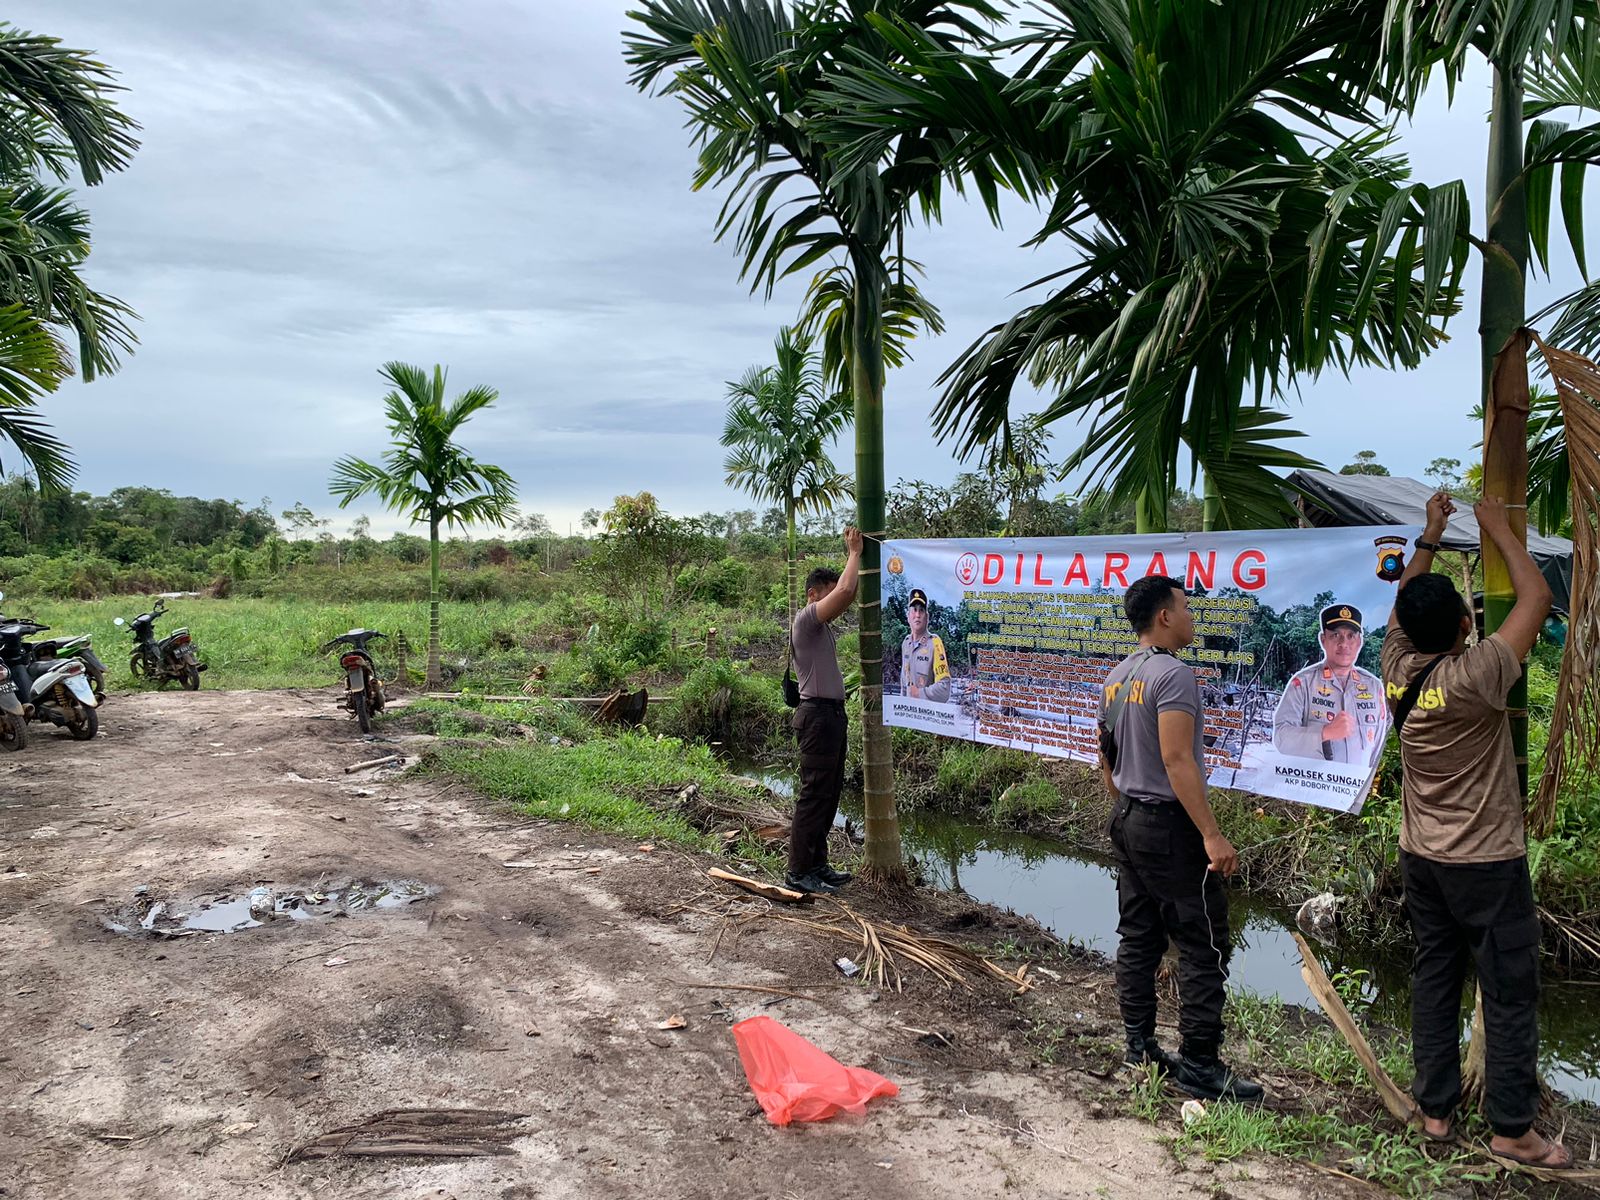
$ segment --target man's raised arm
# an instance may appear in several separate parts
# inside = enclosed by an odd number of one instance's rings
[[[1497,497],[1486,496],[1475,505],[1475,511],[1481,530],[1490,537],[1506,562],[1516,597],[1514,606],[1495,633],[1508,644],[1519,659],[1525,658],[1532,648],[1551,607],[1553,595],[1550,587],[1526,548],[1525,540],[1514,532],[1510,526],[1504,501]]]
[[[1444,534],[1448,518],[1457,511],[1453,499],[1444,490],[1434,494],[1427,502],[1427,513],[1423,533],[1414,545],[1415,552],[1410,562],[1406,566],[1396,588],[1396,597],[1411,579],[1431,571],[1436,551],[1426,547],[1424,543],[1437,545]],[[1398,626],[1398,619],[1392,607],[1386,630],[1392,630]]]

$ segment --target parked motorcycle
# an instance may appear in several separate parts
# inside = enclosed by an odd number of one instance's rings
[[[370,639],[387,637],[381,633],[364,629],[354,629],[331,640],[321,648],[324,654],[341,645],[349,647],[341,656],[340,663],[346,675],[346,707],[354,714],[363,733],[371,733],[373,713],[383,710],[385,702],[384,689],[367,646]]]
[[[84,634],[73,636],[29,643],[35,661],[42,661],[75,657],[83,661],[86,673],[96,697],[97,707],[103,705],[105,698],[105,676],[104,665],[92,649],[92,635]],[[0,624],[7,624],[12,619],[0,613]],[[5,600],[5,593],[0,590],[0,604]]]
[[[66,728],[74,740],[94,739],[98,730],[97,701],[83,661],[76,657],[36,660],[33,647],[23,640],[50,628],[28,619],[12,619],[0,625],[0,663],[5,669],[7,682],[15,689],[13,697],[26,720],[39,721]],[[7,731],[0,739],[0,745],[13,750],[26,746],[26,726],[14,726],[15,709],[5,702],[6,693],[0,690],[0,711]]]
[[[104,665],[92,649],[92,635],[84,634],[74,636],[30,643],[36,661],[64,661],[75,658],[82,661],[98,706],[103,705],[105,698],[105,676]]]
[[[152,610],[137,616],[129,624],[119,617],[113,621],[118,626],[129,625],[135,644],[130,660],[130,671],[137,678],[163,685],[172,680],[177,680],[185,690],[198,690],[200,686],[200,673],[208,669],[207,664],[200,662],[188,628],[180,628],[169,636],[158,641],[155,636],[154,626],[157,619],[165,615],[165,601],[158,599]]]
[[[29,712],[19,697],[17,685],[8,667],[0,662],[0,749],[13,752],[25,749],[27,745],[27,723]]]

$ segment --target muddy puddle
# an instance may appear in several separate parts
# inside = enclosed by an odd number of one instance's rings
[[[281,921],[300,922],[334,919],[362,914],[403,909],[434,896],[439,888],[416,880],[377,880],[343,879],[293,887],[258,885],[238,891],[197,893],[184,897],[160,898],[141,888],[127,905],[106,917],[105,927],[117,933],[178,937],[202,934],[233,934]]]

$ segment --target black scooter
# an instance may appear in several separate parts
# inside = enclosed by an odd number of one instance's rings
[[[165,601],[158,599],[152,610],[137,616],[129,623],[135,646],[130,658],[130,671],[136,677],[163,685],[172,680],[177,680],[185,690],[199,690],[201,673],[209,668],[199,661],[188,628],[180,628],[171,635],[158,641],[155,636],[154,622],[165,614]],[[117,617],[113,622],[118,626],[125,625],[124,619]]]
[[[371,733],[373,713],[382,711],[385,704],[384,689],[367,646],[370,639],[387,637],[379,632],[363,629],[354,629],[325,643],[321,649],[324,654],[339,646],[350,647],[341,656],[340,663],[345,672],[346,682],[346,707],[354,714],[363,733]]]

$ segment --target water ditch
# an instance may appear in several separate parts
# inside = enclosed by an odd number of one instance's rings
[[[1112,864],[1064,843],[988,826],[976,821],[933,812],[910,812],[901,816],[903,842],[929,884],[966,893],[975,900],[1032,917],[1056,935],[1111,956],[1115,953],[1117,914]],[[1541,984],[1541,1058],[1546,1081],[1569,1097],[1600,1104],[1600,984],[1546,975]],[[1300,974],[1299,952],[1292,936],[1294,909],[1235,889],[1229,897],[1234,927],[1230,986],[1295,1004],[1316,1007]],[[1403,1029],[1408,1025],[1409,969],[1404,955],[1342,936],[1338,945],[1315,945],[1327,972],[1365,973],[1358,1017]],[[740,764],[739,770],[783,795],[793,795],[793,772],[785,766]],[[861,818],[860,796],[846,796],[841,817]]]

